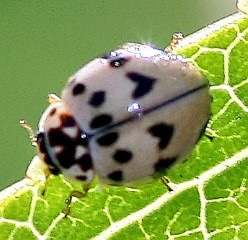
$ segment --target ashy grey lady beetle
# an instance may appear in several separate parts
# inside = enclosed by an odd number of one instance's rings
[[[197,142],[208,121],[210,113],[210,98],[208,90],[208,82],[195,67],[180,56],[146,44],[128,43],[103,56],[93,60],[75,73],[69,80],[62,92],[61,99],[50,104],[41,117],[37,137],[37,143],[40,157],[44,160],[53,174],[61,173],[68,177],[76,179],[86,184],[91,182],[96,174],[104,182],[119,184],[136,180],[152,175],[159,171],[166,169],[176,162],[182,160],[190,152]]]

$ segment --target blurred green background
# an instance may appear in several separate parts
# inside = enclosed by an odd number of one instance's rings
[[[60,93],[68,77],[81,66],[94,57],[116,47],[124,42],[150,42],[160,47],[166,46],[174,32],[180,31],[187,35],[219,19],[236,11],[234,0],[138,0],[92,1],[88,0],[60,1],[37,1],[27,0],[21,1],[13,0],[9,1],[4,0],[0,2],[0,120],[0,189],[1,189],[22,178],[29,163],[35,153],[35,149],[31,145],[26,131],[19,126],[19,120],[25,118],[36,129],[38,120],[47,104],[47,94],[53,92]]]

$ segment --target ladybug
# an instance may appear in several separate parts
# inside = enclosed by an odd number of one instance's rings
[[[164,171],[176,163],[184,159],[195,146],[207,124],[210,114],[210,101],[208,81],[197,69],[194,65],[185,60],[179,55],[146,44],[128,43],[100,57],[95,58],[70,77],[62,92],[61,97],[50,104],[41,117],[39,124],[39,131],[36,138],[39,156],[47,165],[52,174],[61,173],[67,177],[76,179],[86,184],[90,183],[96,174],[101,181],[112,184],[120,184],[137,180],[153,175],[158,172]]]

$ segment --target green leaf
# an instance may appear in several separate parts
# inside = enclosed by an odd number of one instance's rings
[[[212,115],[209,127],[217,136],[211,140],[205,135],[185,162],[168,171],[169,185],[173,190],[169,192],[159,179],[140,185],[136,188],[102,186],[96,181],[85,197],[80,199],[76,198],[72,199],[71,207],[66,218],[63,212],[66,208],[66,201],[69,197],[72,190],[80,190],[81,186],[77,183],[70,184],[61,177],[50,176],[45,182],[45,176],[38,172],[31,178],[26,178],[4,190],[0,194],[0,239],[99,239],[177,239],[181,240],[192,239],[247,239],[248,233],[248,180],[248,76],[248,19],[246,15],[239,13],[224,19],[182,40],[175,51],[189,58],[209,79],[212,98]]]

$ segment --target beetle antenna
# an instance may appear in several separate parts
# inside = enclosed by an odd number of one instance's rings
[[[37,144],[37,138],[35,134],[33,129],[32,128],[26,120],[20,120],[20,122],[19,122],[21,126],[27,130],[29,135],[29,138],[33,147],[34,145],[36,148]]]

